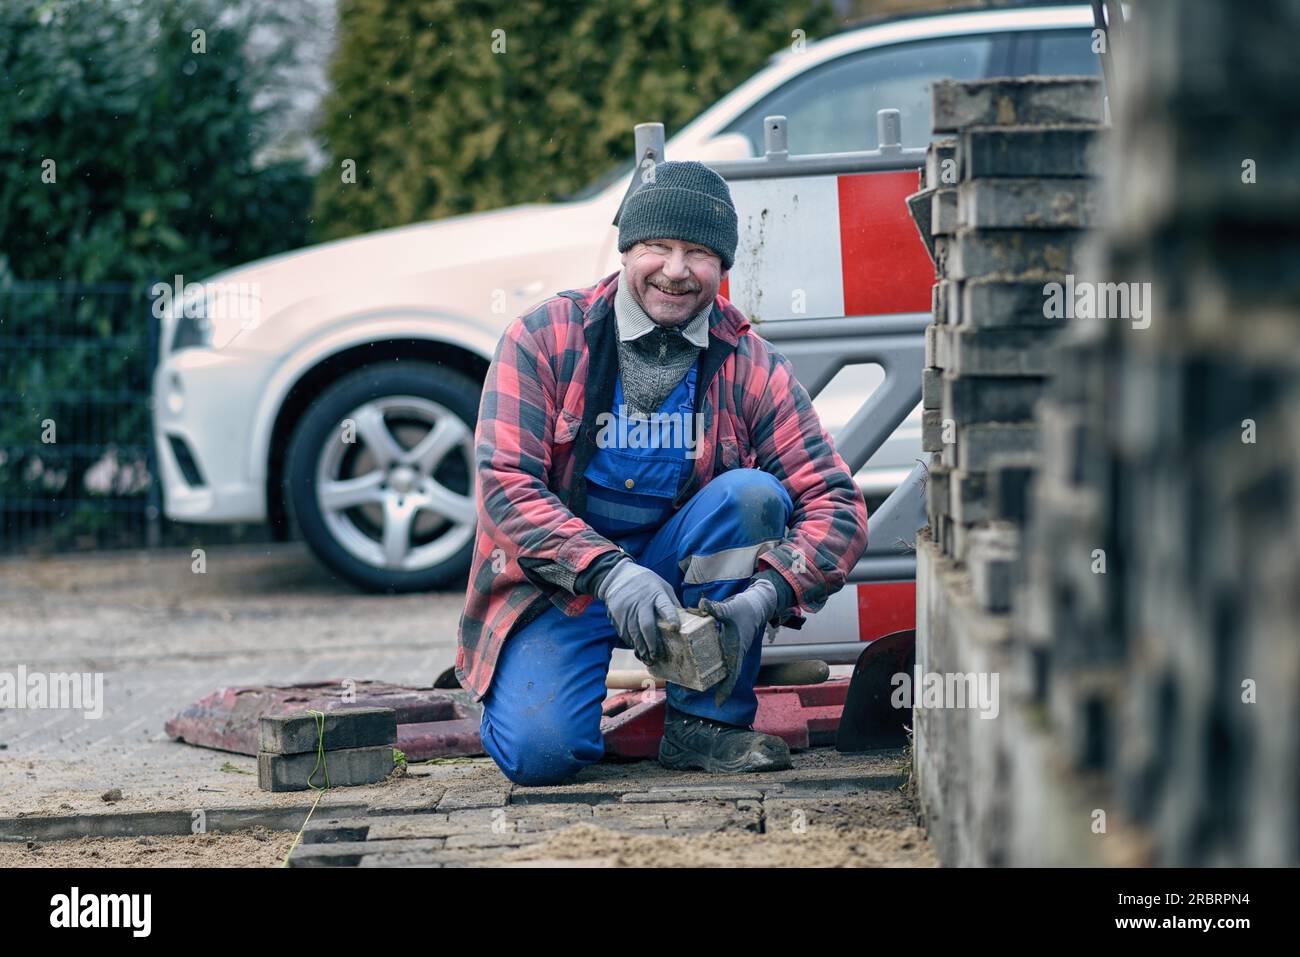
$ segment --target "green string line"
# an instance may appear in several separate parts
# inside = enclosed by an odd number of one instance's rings
[[[330,784],[324,746],[323,742],[325,713],[317,710],[309,709],[308,713],[315,716],[318,734],[317,763],[307,780],[308,786],[318,792],[316,799],[280,866],[284,869],[288,867],[289,858],[293,851],[300,843],[305,829],[321,800],[330,788]],[[320,788],[312,783],[313,776],[324,767],[325,781],[325,788]]]

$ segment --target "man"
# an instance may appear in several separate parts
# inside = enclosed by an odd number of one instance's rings
[[[751,730],[758,703],[753,688],[767,624],[802,623],[799,607],[815,612],[842,586],[867,544],[867,506],[787,360],[753,332],[743,314],[717,293],[735,255],[738,218],[725,180],[698,162],[666,162],[652,168],[626,202],[618,223],[623,269],[589,288],[562,292],[514,321],[503,334],[486,377],[476,433],[477,541],[459,636],[456,676],[483,703],[482,744],[508,778],[523,785],[555,784],[602,757],[601,710],[612,649],[622,644],[648,664],[662,653],[658,623],[676,626],[676,607],[699,607],[719,619],[728,674],[721,684],[700,693],[670,683],[659,760],[666,766],[726,773],[789,768],[789,749],[781,739]],[[698,424],[693,434],[643,427],[654,421]]]

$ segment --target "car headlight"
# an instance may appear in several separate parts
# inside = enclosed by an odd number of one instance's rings
[[[205,318],[182,315],[175,323],[171,344],[171,351],[176,352],[187,348],[206,347],[210,344],[212,331]]]
[[[200,348],[221,349],[232,343],[243,333],[261,324],[261,297],[256,283],[215,283],[186,285],[184,300],[177,309],[170,351],[175,352],[187,348]]]

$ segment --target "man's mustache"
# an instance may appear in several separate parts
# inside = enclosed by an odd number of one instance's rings
[[[700,285],[693,283],[673,283],[663,280],[650,280],[649,284],[667,293],[680,295],[686,293],[699,291]]]

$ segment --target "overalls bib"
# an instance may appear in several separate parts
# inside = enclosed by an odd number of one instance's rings
[[[612,411],[616,427],[598,432],[598,447],[584,474],[589,484],[584,518],[596,531],[635,555],[673,512],[673,500],[688,480],[695,460],[687,457],[686,437],[695,449],[700,437],[692,434],[698,364],[698,359],[657,410],[661,414],[674,414],[678,421],[647,419],[642,427],[645,439],[638,448],[622,442],[621,437],[631,435],[638,418],[625,416],[625,402],[621,372],[617,378]],[[599,442],[601,434],[609,434],[613,442]]]

